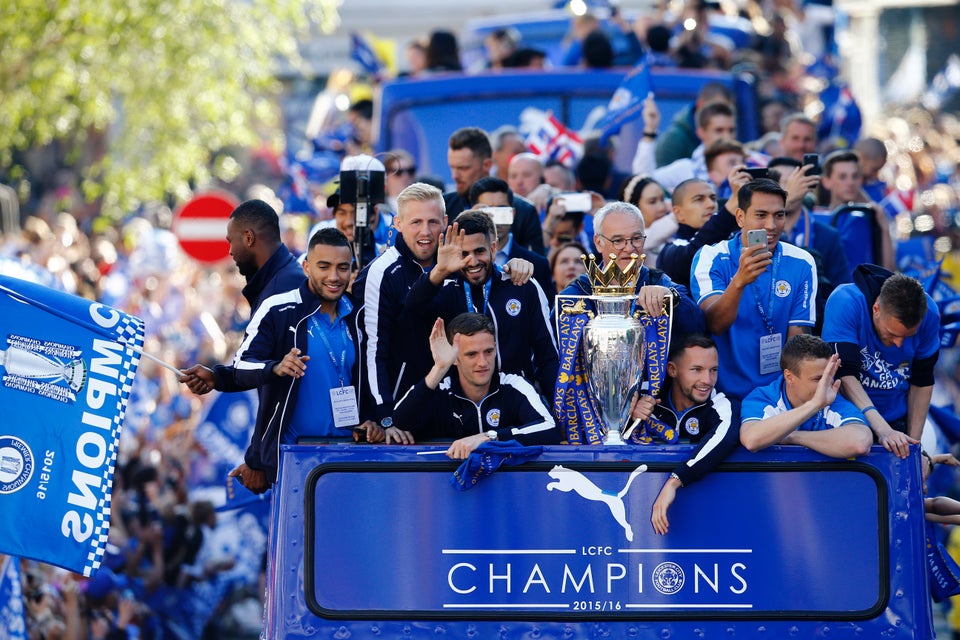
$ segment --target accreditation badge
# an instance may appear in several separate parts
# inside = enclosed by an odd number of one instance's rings
[[[360,423],[359,414],[355,387],[351,385],[331,389],[330,394],[335,428],[341,428],[341,429],[354,427]]]
[[[766,335],[760,338],[760,374],[764,375],[780,373],[780,357],[782,349],[782,334],[777,333]]]

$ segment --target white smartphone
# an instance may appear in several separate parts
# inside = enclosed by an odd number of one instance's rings
[[[575,193],[564,193],[559,196],[563,201],[566,211],[571,212],[589,212],[592,208],[592,199],[590,194],[581,192]]]

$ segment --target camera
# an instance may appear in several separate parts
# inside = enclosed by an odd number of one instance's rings
[[[769,169],[765,167],[751,167],[743,169],[743,171],[751,176],[751,180],[756,179],[769,178]]]

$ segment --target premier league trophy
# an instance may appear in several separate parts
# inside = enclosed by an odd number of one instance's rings
[[[626,425],[631,397],[642,374],[646,358],[644,332],[640,322],[633,314],[634,292],[642,258],[634,254],[626,269],[621,270],[612,254],[604,269],[599,268],[593,255],[583,258],[593,287],[592,301],[598,313],[583,328],[582,344],[586,380],[600,416],[604,445],[623,445],[622,430]]]

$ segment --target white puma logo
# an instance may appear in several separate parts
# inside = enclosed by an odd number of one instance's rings
[[[555,489],[566,492],[573,491],[588,500],[603,502],[608,506],[614,518],[624,529],[627,540],[632,542],[634,537],[632,527],[626,520],[625,507],[623,499],[635,478],[648,469],[645,464],[637,467],[630,475],[623,489],[617,494],[605,491],[596,486],[590,479],[578,471],[566,468],[561,465],[556,465],[547,474],[555,480],[548,483],[546,488],[551,491]]]

